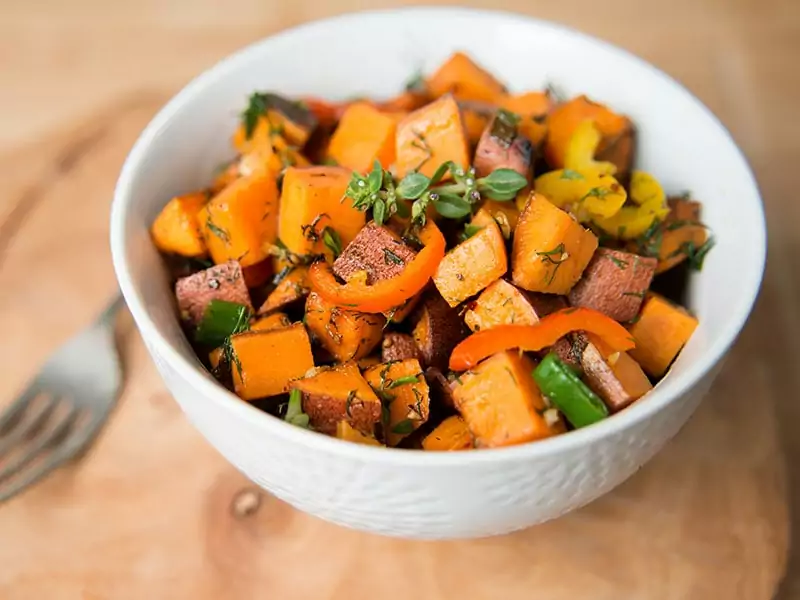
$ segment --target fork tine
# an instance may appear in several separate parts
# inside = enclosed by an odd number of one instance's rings
[[[8,427],[13,424],[14,420],[19,417],[21,412],[41,393],[35,381],[18,396],[0,417],[0,434],[11,427]]]
[[[36,434],[51,416],[58,404],[56,398],[49,398],[37,414],[23,422],[21,413],[15,427],[10,428],[5,435],[0,435],[0,461],[5,454],[26,437],[31,437]],[[30,406],[35,398],[27,404]],[[24,412],[24,408],[20,412]]]
[[[0,472],[0,485],[5,480],[19,471],[27,464],[39,456],[43,450],[55,441],[59,440],[73,424],[77,417],[79,412],[77,408],[71,407],[69,411],[60,422],[47,433],[37,437],[31,447],[23,454],[7,464]]]

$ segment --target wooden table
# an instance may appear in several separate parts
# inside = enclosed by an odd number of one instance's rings
[[[749,156],[762,186],[770,230],[770,266],[756,311],[704,406],[671,445],[630,481],[594,504],[555,522],[507,537],[456,543],[425,543],[390,540],[341,529],[296,512],[257,491],[213,450],[187,422],[165,390],[129,320],[120,329],[129,380],[116,413],[89,456],[0,508],[0,598],[18,599],[193,598],[442,598],[745,599],[790,598],[800,591],[800,560],[787,551],[794,532],[787,517],[800,498],[800,479],[785,467],[800,457],[800,438],[792,434],[799,415],[800,355],[800,244],[796,173],[800,159],[797,58],[800,53],[800,5],[790,0],[676,0],[672,2],[505,0],[502,7],[564,22],[626,47],[680,79],[719,115]],[[9,402],[57,343],[88,322],[115,289],[107,245],[108,205],[118,170],[135,136],[160,105],[194,75],[237,47],[290,25],[360,7],[354,0],[280,2],[276,0],[107,2],[99,0],[19,2],[1,0],[0,7],[0,257],[1,405]]]

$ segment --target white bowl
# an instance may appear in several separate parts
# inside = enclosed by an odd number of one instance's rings
[[[409,9],[351,14],[305,25],[271,37],[239,52],[199,76],[166,105],[143,132],[123,167],[116,190],[111,219],[111,242],[115,268],[123,294],[162,377],[189,419],[221,454],[257,484],[298,508],[333,522],[378,533],[419,538],[473,537],[504,533],[551,519],[583,505],[616,487],[650,459],[686,422],[711,384],[723,358],[747,318],[759,288],[765,260],[765,226],[759,192],[745,158],[712,113],[679,84],[645,62],[613,46],[563,27],[512,14],[458,9]],[[516,90],[538,89],[550,81],[570,95],[585,93],[632,117],[639,130],[638,167],[656,174],[670,193],[688,189],[704,203],[704,219],[718,240],[703,269],[690,282],[690,305],[701,323],[668,376],[646,398],[604,422],[552,439],[504,449],[451,453],[430,453],[369,447],[344,442],[294,427],[255,409],[218,385],[199,363],[179,326],[166,271],[147,231],[159,209],[173,195],[203,186],[218,163],[230,157],[229,138],[248,94],[255,89],[343,98],[363,93],[387,97],[396,93],[414,70],[431,71],[456,49],[463,49]]]

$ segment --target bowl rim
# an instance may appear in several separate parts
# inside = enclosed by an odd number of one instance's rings
[[[472,463],[525,461],[585,446],[625,430],[661,411],[667,405],[676,401],[697,384],[723,357],[737,337],[750,314],[760,289],[766,260],[766,224],[760,191],[747,159],[727,129],[708,107],[676,80],[651,64],[628,51],[568,26],[508,11],[430,6],[358,11],[307,22],[261,39],[227,56],[194,78],[164,105],[144,129],[124,162],[114,193],[111,211],[110,239],[114,269],[124,297],[146,343],[192,388],[211,402],[243,419],[254,420],[266,433],[284,441],[342,458],[398,465],[425,467],[464,466]],[[151,144],[170,120],[182,110],[183,104],[212,87],[217,79],[233,71],[261,48],[277,40],[350,21],[378,15],[400,17],[449,18],[453,17],[520,21],[535,27],[548,29],[599,47],[625,61],[633,63],[669,84],[716,124],[743,164],[751,187],[747,196],[755,201],[758,223],[753,223],[755,247],[748,247],[748,253],[758,253],[758,269],[751,274],[725,327],[700,360],[688,365],[686,371],[674,380],[669,394],[655,388],[646,402],[638,402],[610,418],[585,428],[531,443],[476,452],[423,452],[355,444],[293,426],[258,409],[239,398],[203,373],[201,363],[185,358],[159,331],[132,282],[131,270],[126,260],[126,216],[128,205],[134,201],[130,188]]]

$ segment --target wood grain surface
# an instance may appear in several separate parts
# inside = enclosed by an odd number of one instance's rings
[[[506,537],[447,543],[399,541],[348,531],[302,514],[258,491],[225,461],[189,425],[161,383],[127,314],[120,319],[120,339],[127,371],[125,394],[98,442],[86,457],[0,508],[0,599],[59,599],[444,598],[741,599],[796,598],[800,592],[800,558],[789,551],[792,539],[800,540],[789,517],[798,506],[800,479],[789,467],[800,458],[800,438],[793,434],[800,415],[800,315],[800,208],[794,184],[800,157],[800,121],[797,112],[800,5],[790,0],[676,0],[672,2],[507,0],[490,5],[564,22],[628,48],[680,79],[717,113],[746,152],[758,176],[767,208],[770,252],[766,281],[754,314],[704,405],[670,445],[626,484],[586,508],[554,522]],[[107,244],[109,202],[120,165],[139,131],[164,101],[194,75],[234,49],[280,29],[311,19],[361,7],[354,0],[280,2],[276,0],[103,2],[99,0],[0,1],[0,332],[0,406],[9,402],[56,345],[89,321],[116,289]]]

